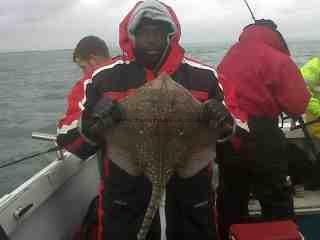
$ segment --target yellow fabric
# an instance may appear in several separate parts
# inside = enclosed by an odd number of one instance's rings
[[[320,139],[320,123],[315,123],[313,124],[312,124],[308,126],[307,127],[308,131],[313,137],[318,138]],[[309,112],[308,111],[305,115],[305,122],[309,122],[316,119],[316,117]]]
[[[304,78],[308,85],[310,91],[312,95],[309,102],[305,118],[306,122],[308,122],[320,117],[320,91],[319,93],[320,87],[320,59],[315,57],[310,60],[301,68],[301,72]],[[320,123],[316,123],[311,125],[310,126],[309,124],[308,129],[311,135],[317,138],[320,138]]]
[[[307,82],[312,91],[313,89],[313,88],[320,85],[320,59],[315,57],[310,60],[304,65],[301,68],[301,72],[304,78]]]
[[[312,96],[309,101],[307,109],[308,111],[309,112],[315,117],[319,118],[320,116],[320,99]]]

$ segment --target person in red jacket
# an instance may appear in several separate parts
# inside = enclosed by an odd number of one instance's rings
[[[83,75],[81,79],[77,81],[68,94],[67,101],[67,109],[65,115],[58,121],[57,138],[57,144],[61,147],[71,152],[77,151],[75,150],[81,145],[82,152],[77,154],[80,158],[85,159],[91,156],[97,151],[97,147],[86,143],[84,139],[78,140],[78,142],[74,142],[74,132],[77,132],[78,120],[84,107],[83,108],[83,103],[85,100],[85,88],[90,80],[93,69],[105,64],[110,60],[109,50],[105,42],[101,39],[95,36],[86,36],[79,41],[73,53],[73,61],[83,70]]]
[[[175,81],[190,91],[195,98],[202,102],[207,101],[205,115],[207,120],[215,122],[222,128],[226,125],[233,125],[233,120],[223,103],[223,94],[218,82],[218,76],[213,68],[185,56],[183,48],[179,44],[181,32],[180,25],[174,11],[168,6],[159,1],[153,0],[145,0],[137,3],[120,24],[119,35],[120,46],[124,54],[112,60],[109,64],[95,70],[86,88],[84,107],[81,117],[78,134],[74,139],[74,143],[83,139],[105,150],[100,159],[104,165],[104,170],[99,192],[99,201],[98,214],[99,228],[98,235],[99,239],[115,239],[119,240],[136,239],[151,195],[151,184],[145,176],[131,176],[125,167],[118,164],[117,158],[124,162],[127,156],[116,149],[109,143],[107,152],[104,143],[104,136],[108,128],[113,126],[122,120],[122,109],[117,102],[134,93],[136,89],[153,80],[162,73],[166,73]],[[212,199],[211,176],[208,166],[214,157],[214,152],[211,148],[201,154],[193,171],[189,172],[188,165],[180,169],[171,179],[166,188],[164,205],[153,220],[147,239],[193,239],[212,240],[216,238],[212,207],[213,203]],[[77,155],[83,150],[79,146],[73,153]]]
[[[305,112],[310,96],[305,83],[299,69],[290,57],[290,53],[287,44],[273,21],[261,19],[244,28],[237,43],[232,46],[218,67],[218,72],[224,76],[220,82],[224,89],[226,104],[238,123],[237,134],[232,140],[219,145],[218,149],[217,158],[221,175],[218,191],[218,197],[217,206],[219,214],[219,229],[223,240],[228,238],[228,230],[231,224],[243,222],[248,216],[248,207],[249,193],[253,192],[256,198],[260,201],[263,216],[266,221],[276,219],[289,219],[294,217],[293,200],[289,184],[287,180],[288,170],[288,161],[286,157],[286,139],[278,124],[278,116],[283,112],[294,118],[299,116]]]

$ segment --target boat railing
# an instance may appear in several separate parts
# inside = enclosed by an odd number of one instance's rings
[[[39,132],[32,132],[32,138],[35,139],[46,141],[53,141],[55,142],[57,137],[56,136],[55,134],[51,134]]]
[[[32,138],[35,139],[39,140],[53,142],[57,147],[57,141],[56,143],[57,136],[54,134],[45,133],[41,132],[32,132]],[[62,149],[58,149],[56,152],[57,158],[57,160],[63,160],[65,156],[65,155]]]

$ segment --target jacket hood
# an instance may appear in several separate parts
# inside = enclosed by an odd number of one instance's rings
[[[280,32],[276,31],[273,30],[266,26],[256,25],[252,25],[245,28],[244,28],[239,38],[239,42],[241,43],[246,42],[258,42],[263,43],[287,55],[290,55],[290,52],[286,45],[285,41]]]
[[[134,49],[134,37],[133,33],[143,18],[147,18],[158,21],[163,21],[169,24],[171,29],[169,34],[171,35],[170,42],[171,48],[180,47],[178,43],[180,40],[181,35],[181,31],[180,24],[175,13],[170,7],[159,1],[155,0],[147,0],[138,2],[134,7],[121,22],[119,28],[119,44],[125,56],[130,60],[134,58],[133,47]]]

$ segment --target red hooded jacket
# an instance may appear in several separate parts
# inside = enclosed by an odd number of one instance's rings
[[[79,119],[81,115],[82,110],[84,109],[83,104],[85,100],[85,93],[86,87],[88,83],[91,79],[91,75],[92,71],[87,71],[80,80],[77,81],[68,94],[67,99],[67,110],[66,112],[59,121],[57,127],[57,144],[62,147],[68,151],[73,153],[77,153],[80,158],[85,159],[93,155],[97,151],[97,147],[87,142],[83,136],[80,136],[78,131]]]
[[[77,81],[68,94],[67,99],[67,109],[66,113],[62,116],[58,122],[57,127],[57,144],[61,147],[72,153],[76,154],[80,159],[85,159],[95,154],[98,149],[96,145],[91,143],[87,139],[80,135],[78,129],[79,121],[81,114],[84,109],[84,104],[86,100],[85,94],[88,83],[91,82],[91,76],[94,70],[103,66],[107,65],[112,59],[108,59],[103,61],[95,66],[87,70],[83,75],[81,79]]]
[[[297,66],[292,60],[288,51],[283,45],[278,33],[265,26],[252,25],[252,26],[245,28],[240,37],[238,43],[234,44],[223,59],[218,68],[218,72],[226,77],[220,79],[222,85],[224,89],[226,103],[234,116],[244,122],[246,122],[250,116],[266,117],[277,119],[278,115],[282,112],[292,116],[300,115],[304,113],[309,100],[310,96],[303,78]]]

